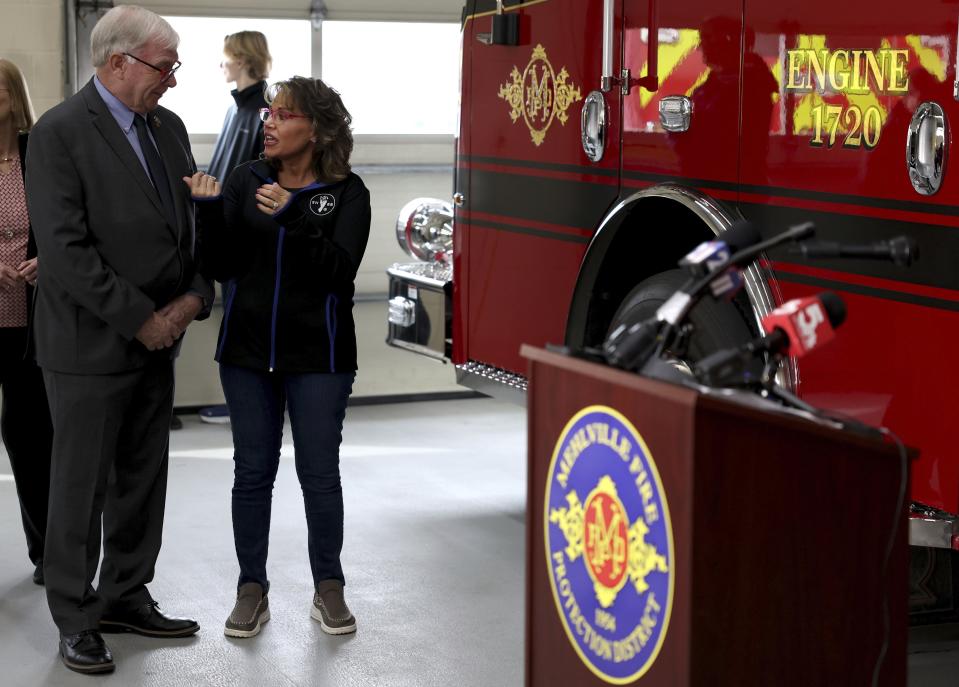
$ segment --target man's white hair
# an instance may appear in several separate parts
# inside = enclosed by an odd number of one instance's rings
[[[176,50],[179,43],[179,36],[167,21],[155,13],[136,5],[120,5],[109,10],[96,24],[91,34],[91,56],[94,67],[99,68],[106,64],[112,54],[133,53],[152,40],[163,49]]]

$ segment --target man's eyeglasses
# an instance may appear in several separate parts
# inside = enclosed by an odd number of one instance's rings
[[[177,61],[170,67],[165,69],[158,67],[135,56],[127,52],[122,53],[122,54],[161,73],[161,83],[164,83],[170,80],[181,66],[181,62]]]
[[[287,120],[300,118],[305,119],[312,119],[311,116],[296,114],[281,108],[261,108],[259,111],[259,116],[261,121],[265,122],[272,116],[275,122],[286,122]]]

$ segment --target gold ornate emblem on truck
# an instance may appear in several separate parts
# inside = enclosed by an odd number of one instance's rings
[[[557,74],[548,58],[545,48],[541,44],[537,44],[533,51],[530,61],[522,72],[515,65],[511,73],[512,80],[500,86],[499,97],[505,100],[511,107],[510,116],[514,124],[522,117],[530,132],[533,143],[537,146],[542,144],[554,119],[558,119],[563,126],[568,120],[567,110],[575,102],[582,100],[582,95],[579,87],[567,82],[569,75],[564,66]]]

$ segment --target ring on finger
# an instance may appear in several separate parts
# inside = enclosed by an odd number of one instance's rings
[[[277,209],[278,205],[278,202],[274,200],[273,203],[273,208],[274,210]]]

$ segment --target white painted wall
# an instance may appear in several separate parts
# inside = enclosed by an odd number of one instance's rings
[[[0,0],[0,56],[16,63],[24,75],[37,116],[59,103],[63,96],[64,72],[64,13],[62,0]]]

